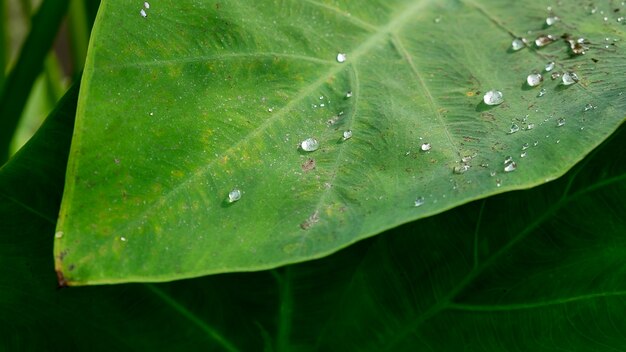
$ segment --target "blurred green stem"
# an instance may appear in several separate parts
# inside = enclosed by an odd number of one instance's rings
[[[69,31],[71,38],[70,42],[73,65],[73,76],[77,76],[82,70],[86,58],[89,35],[87,15],[86,8],[83,0],[71,0],[69,14]]]
[[[33,84],[43,67],[45,58],[52,45],[63,18],[68,8],[69,0],[44,0],[38,11],[33,17],[31,29],[23,45],[17,62],[7,77],[0,96],[0,164],[4,163],[9,157],[9,146]]]

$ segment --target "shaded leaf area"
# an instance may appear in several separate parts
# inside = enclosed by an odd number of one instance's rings
[[[512,192],[464,205],[448,212],[404,225],[320,260],[254,273],[225,274],[161,284],[135,284],[57,289],[50,249],[62,185],[63,167],[70,136],[72,107],[59,108],[29,144],[0,171],[0,306],[0,348],[8,350],[83,349],[98,350],[154,350],[171,349],[299,351],[327,350],[402,351],[503,351],[620,351],[626,343],[625,301],[626,289],[626,221],[623,216],[626,210],[626,157],[620,151],[626,149],[626,128],[621,127],[615,135],[562,178],[532,190]],[[62,104],[71,104],[71,97]]]
[[[364,238],[415,219],[423,218],[488,195],[540,185],[561,175],[610,135],[624,119],[624,28],[610,3],[599,4],[594,14],[578,1],[547,2],[493,1],[298,1],[210,2],[172,0],[155,3],[140,16],[141,5],[123,1],[105,1],[101,7],[86,66],[58,231],[65,233],[55,244],[56,265],[70,285],[140,281],[165,281],[222,272],[259,270],[322,257]],[[529,47],[513,52],[510,43],[515,36],[528,36],[530,43],[541,34],[552,34],[556,41],[542,48]],[[504,103],[490,107],[482,101],[483,94],[493,88],[504,92]],[[567,33],[575,40],[583,38],[586,55],[575,55],[561,36]],[[573,70],[581,81],[568,87],[549,75]],[[545,73],[542,87],[529,87],[525,78],[533,71]],[[308,137],[317,139],[320,149],[308,153],[297,146]],[[547,4],[561,20],[546,28]],[[229,204],[228,193],[239,189],[242,199]],[[542,71],[550,60],[556,62],[553,72]],[[346,62],[337,62],[339,53],[346,53]],[[509,155],[516,164],[504,169]],[[351,139],[341,139],[346,130],[352,131]]]

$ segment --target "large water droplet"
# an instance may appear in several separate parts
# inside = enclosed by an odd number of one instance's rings
[[[228,202],[231,203],[238,201],[241,197],[241,191],[238,189],[234,189],[228,193]]]
[[[319,143],[316,139],[312,138],[308,138],[301,142],[300,146],[303,151],[311,152],[317,150],[319,147]]]
[[[565,72],[562,77],[562,84],[568,86],[576,83],[579,82],[579,78],[576,73],[572,72]]]
[[[515,162],[511,161],[511,162],[505,165],[504,170],[506,172],[511,172],[516,170],[517,166]]]
[[[347,130],[343,132],[343,137],[342,137],[344,141],[350,139],[352,136],[352,132],[351,130]]]
[[[543,77],[541,74],[537,73],[532,73],[527,76],[527,83],[530,87],[534,87],[540,85],[543,81]]]
[[[483,100],[485,104],[490,105],[498,105],[502,103],[503,101],[503,96],[502,92],[495,90],[490,90],[484,94]]]
[[[516,38],[512,40],[511,48],[515,51],[517,51],[525,47],[525,40],[522,38]]]
[[[556,40],[554,36],[550,35],[541,35],[535,39],[535,43],[536,47],[540,48],[552,43]]]
[[[553,70],[555,66],[555,62],[550,62],[546,64],[545,68],[544,68],[546,72],[549,72]]]
[[[517,132],[521,129],[520,128],[517,124],[513,123],[515,124],[512,124],[508,133],[508,134],[512,134]]]
[[[144,2],[144,6],[147,10],[148,9],[150,8],[150,4],[148,2]]]
[[[346,61],[347,57],[348,56],[344,53],[338,53],[336,59],[339,63],[342,63]]]
[[[419,196],[421,197],[416,198],[415,202],[414,200],[414,205],[415,207],[419,207],[423,205],[425,202],[425,201],[424,197],[423,197]]]
[[[147,14],[145,10],[145,9],[141,9],[140,11],[140,15],[144,18],[148,17],[147,16]]]
[[[420,148],[421,148],[421,150],[425,152],[431,150],[432,147],[430,143],[423,143]]]

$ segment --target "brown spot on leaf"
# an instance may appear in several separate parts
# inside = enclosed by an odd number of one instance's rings
[[[60,288],[67,287],[68,285],[68,284],[64,277],[63,273],[59,270],[56,271],[57,277],[58,287]]]
[[[312,170],[315,169],[316,165],[316,163],[314,159],[309,159],[303,163],[301,167],[304,172],[307,172]]]
[[[310,228],[319,221],[319,211],[316,210],[309,218],[302,223],[301,222],[300,226],[303,230],[307,230]]]

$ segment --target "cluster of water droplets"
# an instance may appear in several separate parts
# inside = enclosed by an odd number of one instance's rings
[[[143,18],[147,18],[148,14],[147,15],[147,10],[151,9],[150,8],[150,4],[146,1],[144,4],[143,8],[140,10],[140,14]]]

